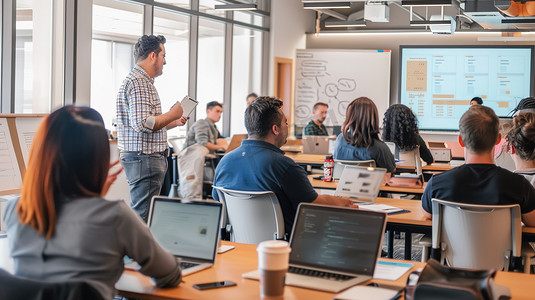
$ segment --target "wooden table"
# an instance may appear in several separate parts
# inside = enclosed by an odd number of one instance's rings
[[[226,253],[217,255],[215,266],[207,270],[192,274],[183,278],[184,282],[177,288],[165,289],[156,288],[148,278],[135,271],[126,270],[120,280],[116,285],[120,295],[145,299],[259,299],[259,281],[244,279],[240,275],[257,268],[257,258],[256,245],[240,244],[225,242],[223,244],[231,244],[237,247]],[[512,292],[513,299],[533,299],[532,289],[535,284],[535,275],[531,275],[519,273],[497,272],[496,283],[508,286]],[[295,287],[287,286],[284,295],[284,299],[332,299],[335,294]],[[193,288],[192,284],[219,281],[230,280],[235,282],[238,286],[225,288],[200,291]],[[409,262],[415,265],[412,269],[396,281],[374,280],[365,283],[375,282],[381,285],[403,288],[410,272],[426,265],[420,262]]]
[[[323,166],[325,159],[325,155],[309,154],[298,153],[292,152],[286,152],[285,155],[293,159],[297,164],[302,165],[319,166]],[[452,165],[449,163],[434,163],[430,165],[426,165],[422,167],[423,171],[434,172],[441,172],[449,170],[457,166],[458,165]],[[405,166],[401,163],[395,165],[399,168],[408,169],[414,169],[414,166]]]
[[[223,242],[223,244],[231,244],[237,247],[233,250],[217,255],[214,267],[186,276],[178,287],[163,289],[155,287],[150,278],[135,271],[125,270],[116,285],[119,295],[144,299],[160,300],[179,299],[259,299],[259,282],[242,278],[241,274],[256,269],[257,263],[256,245],[251,245]],[[535,275],[520,273],[498,272],[495,278],[496,283],[509,287],[512,293],[512,299],[516,300],[533,299],[533,286],[535,286]],[[284,299],[332,299],[335,294],[301,288],[287,286],[285,290]],[[235,282],[238,286],[225,288],[200,291],[193,288],[192,284],[219,281],[230,280]],[[12,263],[9,257],[7,238],[0,238],[0,267],[12,272]],[[404,287],[409,271],[399,279],[395,281],[375,280],[370,281],[386,286]],[[409,262],[415,265],[410,271],[423,267],[425,263],[417,262]],[[388,259],[380,259],[388,261]]]
[[[383,184],[380,189],[381,192],[396,193],[409,194],[422,195],[425,188],[425,183],[423,187],[419,188],[398,187],[394,187]],[[309,175],[307,176],[314,189],[336,190],[339,180],[334,180],[330,182],[326,182],[322,180],[314,179],[315,175]]]

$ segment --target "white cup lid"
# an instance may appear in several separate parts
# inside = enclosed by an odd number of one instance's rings
[[[263,251],[261,252],[276,253],[287,253],[291,252],[288,242],[279,240],[268,240],[270,241],[265,241],[260,243],[257,248],[257,252]]]

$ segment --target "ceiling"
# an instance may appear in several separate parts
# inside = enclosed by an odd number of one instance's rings
[[[508,0],[455,0],[447,1],[449,5],[445,6],[412,6],[412,13],[411,17],[411,6],[406,5],[407,3],[422,4],[436,4],[438,0],[409,0],[405,1],[397,0],[351,0],[347,1],[339,0],[300,0],[304,3],[315,4],[319,2],[349,2],[350,8],[312,9],[316,12],[316,32],[355,32],[370,31],[374,32],[387,31],[433,31],[433,33],[476,32],[486,31],[507,32],[520,32],[535,31],[535,16],[513,17],[504,14],[496,7],[505,8],[515,5],[522,5],[526,2],[533,2],[535,8],[535,0],[513,0],[519,2],[513,4]],[[452,20],[451,31],[434,31],[431,26],[410,26],[416,23],[430,20]],[[340,22],[365,23],[365,26],[353,27],[325,27]]]

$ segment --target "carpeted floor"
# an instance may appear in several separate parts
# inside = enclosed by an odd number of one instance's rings
[[[423,234],[412,234],[412,251],[411,256],[413,261],[420,261],[422,253],[422,247],[418,243]],[[398,238],[394,238],[394,253],[393,258],[396,259],[400,259],[400,260],[404,259],[404,233],[400,233]],[[385,237],[383,241],[382,249],[386,252],[387,250],[387,239],[385,233]]]

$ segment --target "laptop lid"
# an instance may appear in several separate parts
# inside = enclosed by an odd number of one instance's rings
[[[380,254],[380,250],[386,225],[386,214],[382,213],[343,207],[339,207],[306,203],[301,203],[298,208],[290,242],[291,251],[289,261],[291,266],[308,268],[347,275],[366,275],[373,276],[375,265]]]
[[[340,196],[347,197],[366,202],[374,202],[380,190],[380,188],[384,180],[386,169],[382,168],[378,168],[355,166],[346,165],[343,171],[339,181],[334,196]]]
[[[226,153],[228,153],[237,148],[241,145],[242,140],[249,138],[247,134],[236,134],[232,136],[232,137],[228,147],[226,151]]]
[[[303,153],[306,154],[329,154],[329,136],[304,136],[302,140],[303,146]]]
[[[217,249],[219,234],[220,221],[222,209],[222,203],[214,201],[198,201],[184,200],[177,198],[172,198],[157,196],[152,198],[149,214],[148,226],[152,234],[162,247],[174,255],[186,259],[190,259],[210,262],[214,262]]]

